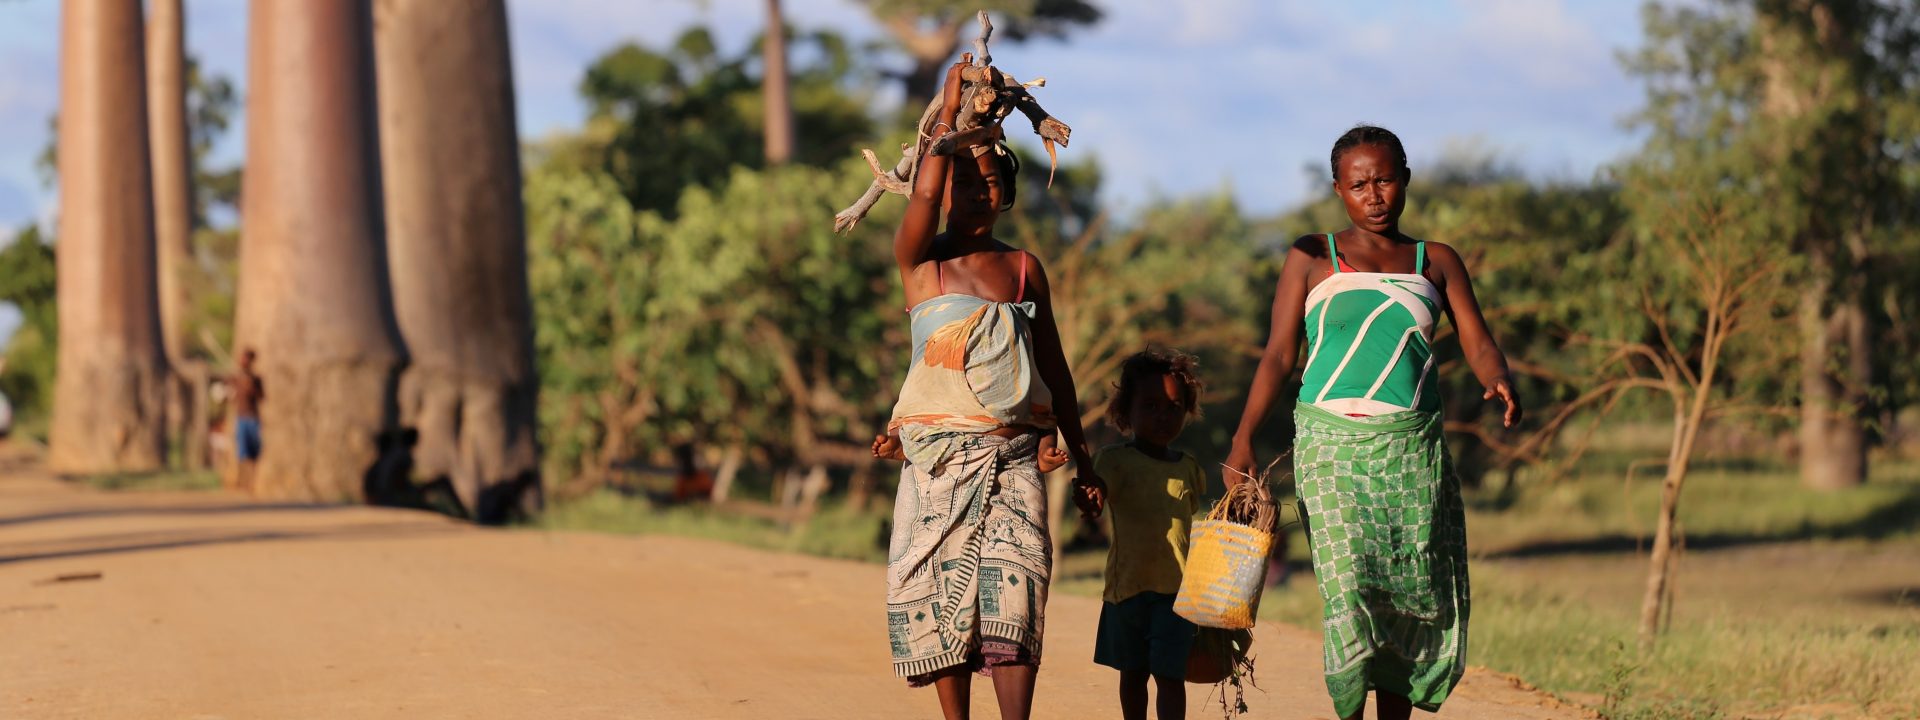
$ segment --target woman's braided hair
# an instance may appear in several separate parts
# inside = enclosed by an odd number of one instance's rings
[[[1406,153],[1400,140],[1395,134],[1385,128],[1364,124],[1354,127],[1341,136],[1334,144],[1331,153],[1331,166],[1333,177],[1337,182],[1341,158],[1350,149],[1365,145],[1374,145],[1390,150],[1397,159],[1399,172],[1403,175],[1409,170]]]

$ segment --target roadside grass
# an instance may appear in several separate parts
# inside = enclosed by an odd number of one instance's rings
[[[623,534],[664,534],[729,542],[757,548],[871,562],[884,562],[886,554],[882,532],[888,516],[877,512],[857,513],[839,503],[825,503],[809,523],[788,528],[775,521],[706,504],[679,505],[655,502],[644,495],[603,488],[582,498],[550,507],[529,527],[545,530],[577,530]]]
[[[1553,483],[1522,476],[1518,487],[1487,486],[1468,493],[1473,592],[1469,642],[1471,663],[1507,672],[1613,719],[1920,717],[1920,461],[1877,461],[1873,480],[1859,489],[1828,493],[1802,489],[1791,468],[1764,461],[1718,460],[1701,463],[1689,479],[1679,511],[1686,542],[1676,576],[1675,605],[1667,630],[1651,652],[1640,652],[1635,631],[1646,570],[1644,549],[1659,496],[1659,468],[1643,469],[1631,483],[1624,480],[1625,455],[1597,454],[1573,476]],[[549,509],[534,525],[542,529],[685,535],[775,550],[883,562],[888,513],[884,505],[861,514],[829,502],[810,523],[789,529],[772,520],[706,506],[661,505],[635,494],[606,490]],[[1320,600],[1306,563],[1306,538],[1295,525],[1288,554],[1297,570],[1290,585],[1267,593],[1260,616],[1312,629],[1320,624]],[[1094,547],[1067,554],[1056,571],[1055,592],[1098,597],[1105,549]],[[1071,536],[1078,521],[1072,517],[1059,531]]]
[[[93,489],[109,491],[183,491],[202,492],[217,491],[221,489],[221,480],[214,470],[186,471],[170,471],[127,473],[113,473],[79,476],[75,479]]]

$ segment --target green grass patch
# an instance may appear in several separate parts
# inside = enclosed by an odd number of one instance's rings
[[[1679,517],[1682,529],[1696,545],[1819,539],[1885,539],[1920,536],[1920,462],[1877,462],[1870,483],[1840,493],[1806,489],[1792,469],[1763,462],[1706,462],[1689,474],[1682,492]],[[1652,537],[1661,492],[1662,468],[1643,468],[1629,481],[1624,473],[1588,473],[1574,480],[1526,483],[1515,489],[1487,487],[1469,493],[1469,545],[1477,555],[1523,551],[1531,545],[1610,541],[1613,549],[1631,550],[1636,541]]]
[[[530,527],[548,530],[590,531],[623,534],[665,534],[728,542],[764,549],[882,563],[887,555],[881,533],[888,514],[876,511],[856,512],[838,503],[826,503],[809,522],[788,528],[768,519],[732,512],[706,504],[671,505],[653,503],[644,497],[604,488],[582,498],[549,507]]]
[[[218,491],[222,486],[218,474],[211,470],[194,471],[167,471],[136,473],[113,473],[82,476],[77,479],[85,485],[95,489],[109,491],[193,491],[197,492]]]
[[[1640,653],[1635,632],[1647,560],[1635,541],[1650,535],[1658,500],[1659,468],[1645,468],[1631,484],[1622,480],[1627,455],[1600,454],[1576,476],[1551,483],[1526,477],[1512,490],[1496,485],[1468,492],[1473,594],[1468,658],[1594,708],[1610,720],[1868,716],[1920,718],[1920,462],[1877,461],[1872,481],[1858,489],[1826,493],[1802,488],[1791,468],[1765,461],[1703,462],[1688,480],[1679,516],[1689,542],[1679,561],[1670,627],[1651,653]],[[641,497],[609,490],[549,508],[538,528],[683,535],[770,549],[876,562],[884,560],[885,508],[860,514],[830,503],[807,526],[787,529],[772,521],[706,507],[654,505]],[[1311,573],[1298,573],[1288,586],[1269,591],[1262,601],[1261,618],[1317,629],[1322,607]],[[1095,597],[1101,595],[1104,548],[1068,553],[1057,570],[1054,592]],[[1288,557],[1306,560],[1305,534],[1293,525]],[[1079,520],[1070,516],[1056,532],[1071,537]]]

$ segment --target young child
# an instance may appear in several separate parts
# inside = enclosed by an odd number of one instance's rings
[[[1106,411],[1107,421],[1131,439],[1099,451],[1094,460],[1095,471],[1106,483],[1112,530],[1094,661],[1120,671],[1120,703],[1125,720],[1145,720],[1149,675],[1158,689],[1156,708],[1158,720],[1185,718],[1185,668],[1198,628],[1172,611],[1182,579],[1189,540],[1190,521],[1199,510],[1207,473],[1193,456],[1170,446],[1190,419],[1198,415],[1198,398],[1203,385],[1195,374],[1196,358],[1174,350],[1149,349],[1125,360],[1116,392]]]

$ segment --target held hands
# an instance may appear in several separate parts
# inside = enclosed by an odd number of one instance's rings
[[[1085,469],[1085,474],[1074,479],[1072,489],[1072,499],[1084,519],[1090,522],[1097,519],[1101,515],[1106,501],[1107,487],[1103,480],[1089,469]]]
[[[1503,415],[1503,426],[1510,428],[1519,423],[1523,415],[1523,410],[1508,378],[1500,378],[1487,388],[1483,396],[1483,400],[1499,399],[1506,406]]]

